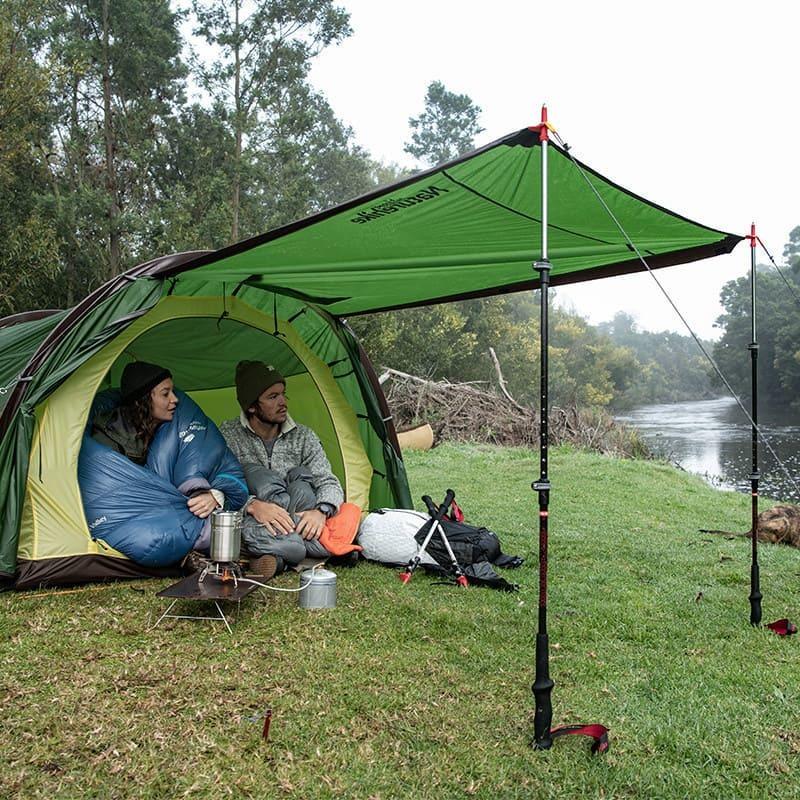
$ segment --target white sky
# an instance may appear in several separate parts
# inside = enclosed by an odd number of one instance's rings
[[[468,94],[483,110],[477,146],[538,121],[542,102],[547,102],[550,119],[578,158],[626,188],[694,220],[733,233],[748,234],[751,220],[778,263],[790,230],[800,223],[800,209],[794,200],[800,187],[797,39],[800,34],[800,3],[783,0],[750,1],[674,0],[670,2],[563,0],[552,4],[500,0],[482,4],[446,0],[338,0],[351,12],[352,37],[318,57],[311,80],[327,97],[340,119],[353,127],[357,141],[381,161],[414,164],[402,148],[410,137],[408,118],[421,112],[428,83],[440,79],[450,91]],[[648,274],[640,274],[558,289],[558,298],[595,322],[610,319],[619,308],[634,315],[644,330],[685,329]],[[713,321],[722,310],[717,301],[723,283],[748,271],[750,254],[745,241],[731,255],[656,272],[682,312],[701,337],[718,337]]]

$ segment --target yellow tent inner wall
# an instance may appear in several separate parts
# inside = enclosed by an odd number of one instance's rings
[[[33,438],[20,533],[18,557],[31,560],[90,554],[125,556],[90,539],[77,483],[77,464],[81,443],[94,395],[107,384],[109,373],[117,378],[122,365],[134,357],[149,360],[172,369],[176,348],[158,338],[158,327],[178,319],[220,320],[224,312],[228,324],[239,322],[256,335],[275,331],[275,318],[234,297],[168,297],[163,299],[73,373],[37,410],[37,426]],[[347,500],[366,509],[373,471],[360,438],[356,415],[337,385],[330,368],[314,354],[291,325],[280,320],[280,339],[304,370],[286,378],[292,418],[312,428],[319,435],[335,473],[341,480]],[[240,355],[231,353],[226,379],[220,373],[209,377],[209,383],[217,382],[216,389],[187,388],[188,392],[216,423],[239,414],[234,388],[219,383],[232,382],[235,365]],[[159,348],[157,358],[149,352],[139,352],[147,341]],[[270,362],[270,352],[263,352],[262,359]]]

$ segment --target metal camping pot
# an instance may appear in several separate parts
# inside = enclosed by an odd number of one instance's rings
[[[222,563],[237,561],[240,555],[241,543],[241,513],[217,509],[211,513],[211,533],[210,556],[212,561]]]
[[[323,569],[303,571],[300,575],[300,586],[304,587],[299,591],[298,607],[310,609],[332,608],[336,607],[337,592],[336,587],[337,576],[334,572]]]

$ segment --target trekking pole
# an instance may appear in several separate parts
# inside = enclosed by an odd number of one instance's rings
[[[429,512],[434,519],[429,531],[415,557],[411,559],[403,571],[398,576],[402,583],[407,584],[411,579],[414,572],[419,565],[422,556],[434,533],[437,521],[443,519],[447,513],[454,498],[454,490],[448,489],[443,502],[439,509],[431,512],[432,502],[430,498],[426,496],[422,498],[425,503],[431,502],[431,504],[428,508]]]
[[[455,574],[455,581],[457,585],[464,587],[468,586],[468,581],[455,556],[448,539],[445,533],[441,522],[445,516],[440,514],[430,497],[428,495],[421,497],[426,506],[430,515],[434,518],[431,528],[431,535],[435,529],[438,529],[439,534],[451,561],[451,565]]]
[[[758,458],[758,375],[757,362],[759,346],[757,339],[756,308],[756,234],[755,223],[752,222],[750,239],[751,249],[751,327],[752,339],[748,347],[751,357],[751,396],[752,440],[752,469],[750,477],[751,489],[751,589],[749,597],[750,605],[750,625],[759,626],[762,617],[760,579],[758,559],[758,515],[759,481],[760,477]]]

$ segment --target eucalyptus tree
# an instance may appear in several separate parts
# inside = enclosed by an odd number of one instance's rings
[[[230,190],[230,242],[306,214],[317,206],[346,198],[354,189],[365,188],[369,181],[369,163],[364,154],[349,145],[349,131],[337,121],[326,101],[308,83],[312,59],[328,46],[338,42],[350,34],[348,13],[330,0],[193,0],[194,34],[204,42],[204,49],[195,59],[196,75],[229,128]]]
[[[411,141],[405,145],[405,151],[430,165],[435,166],[455,158],[474,148],[474,138],[484,130],[478,123],[481,110],[468,95],[455,93],[447,89],[441,81],[434,81],[429,84],[426,94],[424,109],[419,116],[409,118],[409,125],[412,131]]]
[[[164,153],[168,123],[183,98],[183,82],[186,71],[180,56],[182,43],[178,28],[180,17],[165,0],[68,0],[53,5],[44,43],[56,77],[51,90],[57,119],[54,126],[55,146],[50,156],[56,201],[65,230],[70,233],[73,271],[71,290],[83,293],[91,284],[114,275],[144,255],[141,250],[144,220],[160,196],[152,178]]]
[[[58,239],[47,203],[47,171],[41,154],[48,144],[47,69],[36,60],[36,43],[31,41],[31,34],[40,27],[45,16],[42,2],[35,0],[5,0],[0,18],[0,239],[3,243],[0,253],[0,316],[34,307],[51,305],[50,290],[58,264]]]

